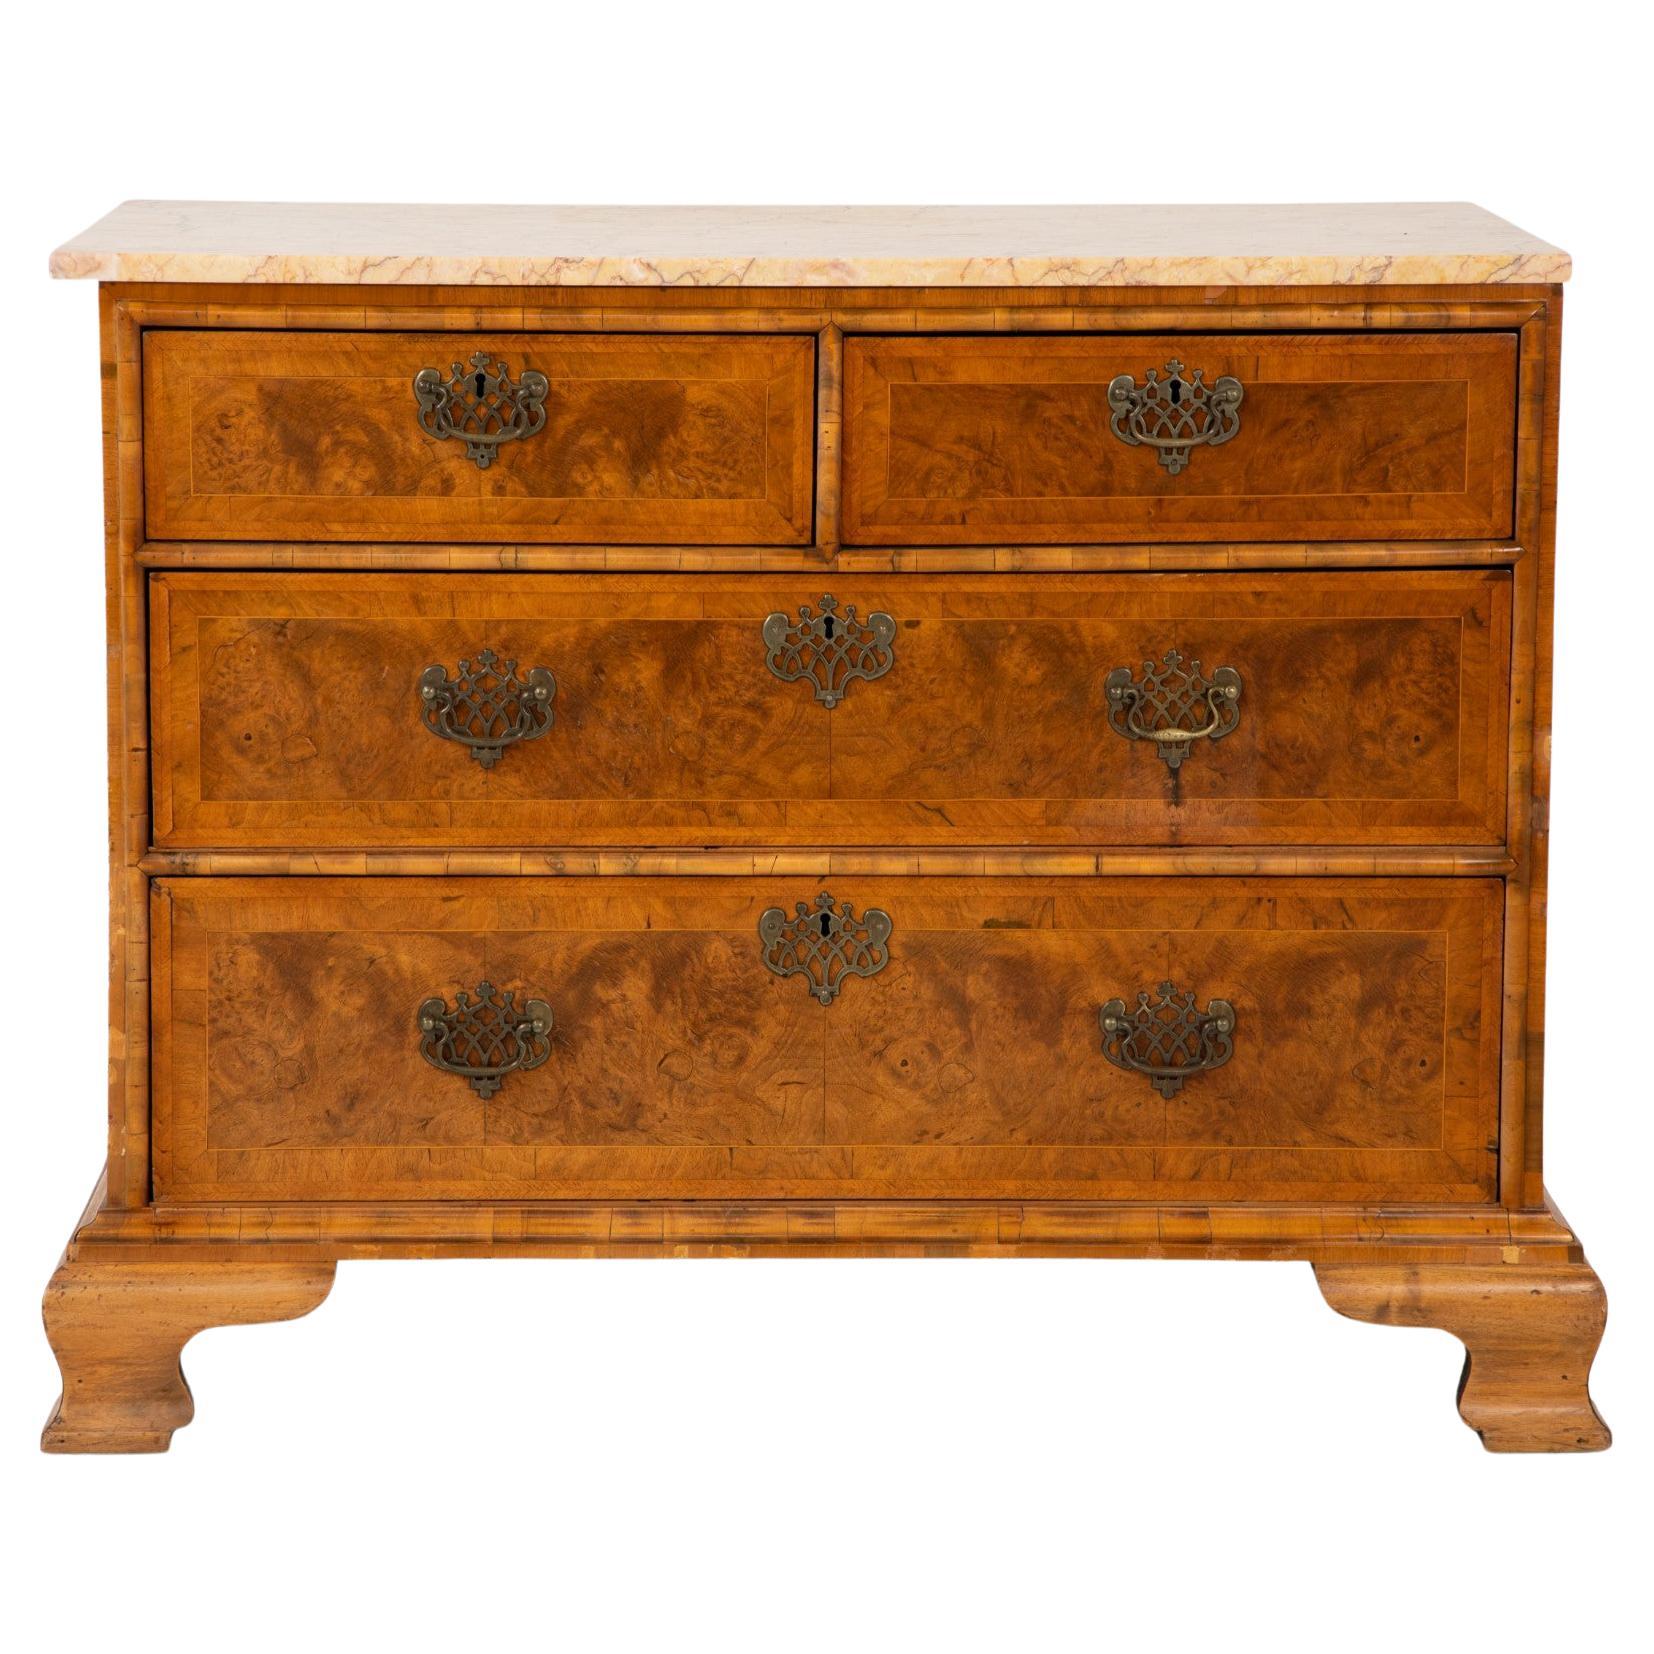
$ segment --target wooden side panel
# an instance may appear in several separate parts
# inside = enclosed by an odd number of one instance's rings
[[[619,335],[214,332],[153,330],[144,335],[147,518],[150,537],[298,540],[491,540],[801,544],[813,536],[814,336],[674,337]],[[427,366],[444,373],[476,351],[506,362],[515,380],[531,368],[550,379],[544,430],[501,447],[485,470],[468,458],[464,441],[430,437],[418,425],[412,378]]]
[[[149,1008],[152,1000],[149,883],[138,866],[151,840],[151,773],[148,730],[146,578],[136,559],[142,540],[142,432],[138,328],[107,285],[99,291],[103,423],[110,884],[108,1151],[101,1198],[110,1208],[142,1208],[150,1198],[150,1121]]]
[[[844,543],[934,545],[1123,541],[1495,538],[1511,533],[1514,478],[1517,347],[1515,333],[1420,333],[1388,335],[1174,335],[1135,337],[853,337],[845,340]],[[1110,381],[1124,373],[1140,384],[1175,360],[1213,385],[1222,375],[1238,378],[1244,390],[1239,432],[1222,445],[1196,448],[1175,476],[1148,446],[1128,446],[1111,428]]]
[[[815,885],[778,879],[281,879],[159,880],[168,957],[156,968],[156,1196],[160,1200],[912,1198],[1489,1201],[1495,1192],[1501,886],[1494,880],[856,879],[834,896],[892,915],[890,962],[825,1005],[763,967],[756,923],[763,909],[813,899]],[[1167,979],[1236,1009],[1235,1056],[1170,1099],[1102,1058],[1098,1007]],[[552,1005],[551,1058],[486,1098],[419,1057],[415,1007],[485,980]]]
[[[762,617],[819,602],[821,582],[796,576],[445,576],[178,572],[153,576],[155,843],[162,848],[663,845],[1493,845],[1503,837],[1511,580],[1504,571],[834,578],[840,602],[896,619],[892,667],[827,709],[804,682],[782,682],[767,669]],[[484,768],[424,727],[416,683],[431,663],[452,671],[483,649],[556,674],[553,728]],[[1207,668],[1235,667],[1244,682],[1238,727],[1219,741],[1198,742],[1175,778],[1151,743],[1125,740],[1108,725],[1107,674],[1176,651]]]

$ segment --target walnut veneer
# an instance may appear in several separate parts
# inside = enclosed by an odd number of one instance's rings
[[[157,538],[351,540],[684,541],[805,543],[811,536],[815,336],[471,335],[397,333],[159,332],[144,352],[146,519]],[[520,372],[531,363],[551,381],[544,435],[483,470],[468,461],[459,442],[431,442],[409,416],[409,383],[423,367],[443,373],[480,351]]]
[[[1384,537],[1396,539],[1497,537],[1511,532],[1517,337],[1511,332],[1388,336],[1203,334],[1140,337],[852,338],[845,344],[845,542],[897,544]],[[1175,475],[1129,447],[1094,440],[1110,424],[1109,382],[1182,357],[1215,381],[1233,375],[1244,388],[1245,443],[1215,446]]]
[[[232,1199],[617,1199],[643,1188],[692,1199],[849,1198],[1482,1201],[1496,1193],[1500,888],[1497,880],[845,878],[834,893],[891,914],[890,964],[822,1005],[798,981],[754,974],[759,914],[814,889],[793,879],[161,879],[155,884],[153,1046],[158,1085],[153,1186],[161,1203]],[[1102,1059],[1096,1008],[1167,978],[1231,999],[1242,1030],[1232,1060],[1171,1098]],[[554,1008],[547,1070],[508,1076],[492,1098],[430,1068],[405,1030],[425,997],[468,989],[483,979]]]
[[[1562,294],[1560,253],[1480,215],[1473,277],[1411,286],[1339,243],[1355,286],[1310,285],[1278,246],[1265,285],[1175,248],[1185,286],[1135,286],[1131,260],[988,287],[1005,258],[876,289],[803,259],[793,286],[746,286],[737,259],[702,288],[664,285],[630,254],[453,287],[323,283],[294,243],[242,283],[212,285],[246,250],[240,219],[220,250],[167,254],[169,281],[105,280],[101,293],[111,653],[112,1031],[108,1164],[46,1297],[65,1390],[43,1440],[52,1451],[159,1451],[191,1413],[178,1350],[204,1326],[298,1316],[325,1297],[336,1261],[377,1256],[695,1254],[1243,1257],[1310,1261],[1333,1308],[1366,1321],[1448,1328],[1468,1346],[1461,1413],[1499,1451],[1606,1446],[1585,1382],[1605,1316],[1601,1286],[1543,1188],[1541,1076],[1556,400]],[[201,223],[128,208],[59,255],[63,272],[116,276]]]
[[[816,603],[821,576],[234,573],[162,570],[149,581],[155,845],[163,847],[623,845],[876,845],[1503,844],[1511,582],[1506,570],[1087,576],[863,576],[832,580],[842,601],[896,620],[892,665],[876,683],[852,684],[836,707],[765,670],[764,616]],[[419,673],[485,648],[555,674],[554,726],[483,769],[415,717]],[[1170,772],[1151,744],[1120,738],[1108,725],[1107,674],[1168,650],[1241,674],[1244,712],[1234,731]]]

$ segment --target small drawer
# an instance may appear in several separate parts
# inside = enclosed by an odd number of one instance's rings
[[[151,539],[802,544],[812,537],[815,337],[753,336],[240,332],[149,331],[143,341],[146,534]]]
[[[883,878],[840,875],[825,889],[807,878],[162,879],[153,890],[155,1196],[162,1202],[227,1200],[912,1198],[1471,1202],[1495,1196],[1502,888],[1498,880]]]
[[[546,576],[171,572],[152,577],[154,843],[170,849],[651,845],[1490,845],[1504,840],[1511,577],[1505,571],[1292,573],[1098,576]]]
[[[917,337],[851,337],[845,344],[844,541],[849,544],[930,545],[1036,543],[1503,538],[1512,532],[1517,364],[1515,333],[1428,334]]]

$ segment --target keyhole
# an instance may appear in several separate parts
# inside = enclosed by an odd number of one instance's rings
[[[823,628],[825,637],[828,641],[832,641],[834,634],[835,622],[833,616],[829,615],[824,618]]]
[[[484,394],[486,381],[485,374],[480,370],[475,377],[475,393],[478,399],[482,398]]]
[[[830,936],[830,915],[823,913],[820,917],[819,923],[821,936],[825,939]]]
[[[1172,404],[1176,405],[1180,403],[1181,381],[1174,379],[1171,383],[1169,389],[1169,397]]]

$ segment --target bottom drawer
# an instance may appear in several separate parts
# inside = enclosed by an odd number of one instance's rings
[[[154,1149],[156,1200],[977,1198],[1466,1202],[1495,1198],[1502,888],[1498,880],[838,877],[823,885],[801,878],[164,879],[154,885]]]

